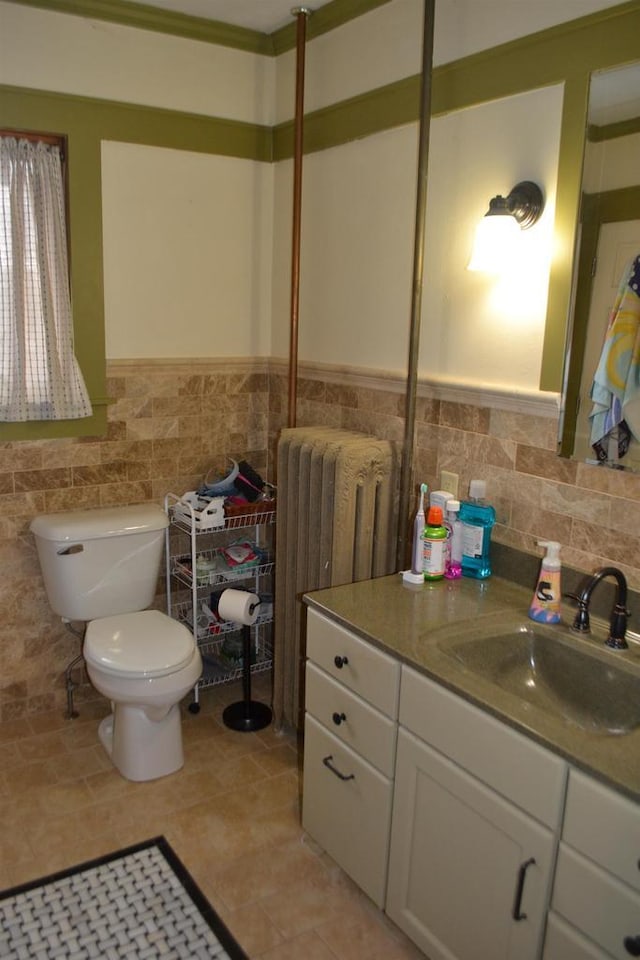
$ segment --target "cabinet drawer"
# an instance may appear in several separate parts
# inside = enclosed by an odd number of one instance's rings
[[[556,827],[560,821],[566,781],[566,764],[562,760],[510,727],[408,667],[403,667],[399,723],[549,827]]]
[[[640,810],[639,805],[577,771],[571,770],[570,774],[562,839],[640,892]]]
[[[579,929],[589,938],[616,960],[629,960],[630,955],[624,945],[624,937],[640,937],[640,895],[575,851],[561,843],[557,864],[552,904],[554,910]]]
[[[388,777],[393,777],[397,728],[395,722],[363,700],[308,661],[306,667],[306,709],[337,737],[366,759]]]
[[[302,822],[304,828],[352,878],[379,907],[383,907],[385,898],[392,795],[392,783],[307,714],[305,722],[305,738]],[[339,772],[350,779],[342,780],[325,764],[326,759]]]
[[[397,716],[400,678],[400,664],[395,660],[340,626],[310,609],[307,614],[307,656],[333,677],[393,719]]]
[[[572,927],[551,911],[548,918],[543,956],[543,960],[611,960],[610,956],[606,954],[595,944],[588,940]]]

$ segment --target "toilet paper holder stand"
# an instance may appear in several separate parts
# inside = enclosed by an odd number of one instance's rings
[[[252,700],[251,683],[251,627],[245,623],[242,627],[243,647],[243,672],[242,676],[243,690],[243,699],[225,707],[222,717],[224,723],[228,728],[241,732],[249,732],[263,729],[270,725],[272,718],[272,711],[268,706],[258,701]],[[251,615],[259,604],[259,600],[251,609]]]

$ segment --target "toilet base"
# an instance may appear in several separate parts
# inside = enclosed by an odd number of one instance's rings
[[[182,768],[184,761],[182,741],[180,708],[177,704],[171,707],[162,720],[150,720],[144,708],[128,704],[115,704],[113,713],[102,720],[98,730],[99,739],[117,770],[127,779],[138,782],[156,779],[169,775]]]

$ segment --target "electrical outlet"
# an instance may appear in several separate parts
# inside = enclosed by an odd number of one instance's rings
[[[454,498],[458,497],[459,476],[455,473],[445,470],[441,470],[441,489],[445,490],[453,494]]]

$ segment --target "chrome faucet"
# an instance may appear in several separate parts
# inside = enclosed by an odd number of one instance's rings
[[[592,594],[598,583],[606,577],[611,576],[617,581],[615,601],[611,612],[609,634],[605,642],[607,646],[617,650],[626,649],[628,645],[625,638],[627,623],[629,612],[627,608],[627,583],[624,574],[618,569],[614,567],[603,567],[590,578],[582,589],[579,595],[571,595],[578,603],[578,608],[573,625],[573,629],[580,632],[590,632],[589,605]]]

